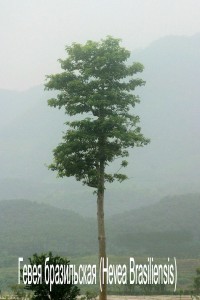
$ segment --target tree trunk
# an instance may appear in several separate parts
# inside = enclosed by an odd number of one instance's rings
[[[98,231],[99,251],[99,264],[101,258],[104,258],[104,265],[106,265],[106,240],[105,235],[104,216],[104,162],[100,162],[99,178],[97,200],[97,213],[98,227]],[[100,289],[99,296],[99,300],[106,300],[107,298],[107,291],[106,276],[103,276],[102,269],[101,267],[101,275],[100,273],[102,286],[102,292]],[[103,277],[104,279],[104,284],[103,281]]]

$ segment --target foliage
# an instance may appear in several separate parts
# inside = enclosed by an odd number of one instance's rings
[[[196,277],[194,279],[194,289],[196,294],[199,294],[200,292],[200,267],[196,269]]]
[[[15,284],[11,286],[11,289],[15,297],[15,299],[28,299],[32,298],[30,294],[27,294],[24,289],[24,285]]]
[[[51,292],[50,290],[50,286],[46,284],[44,278],[45,278],[44,274],[45,270],[44,270],[46,258],[49,257],[48,265],[69,265],[69,261],[65,258],[63,258],[59,256],[53,256],[51,252],[50,252],[46,254],[37,255],[39,254],[34,254],[32,258],[29,258],[30,263],[32,266],[35,265],[42,265],[42,283],[26,285],[26,289],[31,290],[34,292],[33,299],[38,300],[46,300],[50,299],[55,300],[71,300],[76,299],[76,298],[79,294],[79,290],[77,286],[73,285],[72,283],[58,284],[53,283],[51,287]]]
[[[85,292],[85,296],[83,296],[82,295],[81,300],[96,300],[96,299],[98,295],[95,291],[92,291],[88,290]]]
[[[100,170],[103,165],[104,181],[112,182],[115,180],[122,181],[128,177],[118,172],[112,173],[105,171],[105,167],[119,157],[128,157],[128,147],[141,146],[148,144],[149,140],[144,138],[138,125],[139,117],[132,114],[132,109],[139,101],[138,96],[133,95],[132,92],[138,86],[144,85],[144,80],[132,77],[137,73],[143,71],[143,66],[139,63],[133,63],[128,66],[125,63],[130,56],[130,52],[119,45],[120,40],[109,37],[99,42],[89,41],[84,45],[74,43],[66,48],[68,56],[65,60],[60,60],[61,68],[65,71],[59,74],[51,75],[47,76],[46,89],[60,91],[56,98],[53,98],[48,101],[49,106],[60,108],[64,106],[66,114],[70,116],[85,114],[85,118],[66,122],[68,129],[63,138],[63,142],[58,145],[54,152],[54,161],[49,167],[52,171],[57,171],[59,177],[70,176],[75,176],[76,179],[93,188],[97,188],[100,180]],[[126,160],[122,160],[120,169],[128,164]]]

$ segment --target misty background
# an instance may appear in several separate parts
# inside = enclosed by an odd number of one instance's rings
[[[177,194],[200,193],[199,177],[200,169],[200,142],[199,137],[200,121],[199,117],[200,73],[200,33],[190,37],[183,37],[173,36],[161,38],[143,49],[132,51],[131,59],[144,64],[145,70],[141,75],[146,81],[146,86],[135,91],[140,95],[141,103],[136,106],[135,113],[140,116],[142,130],[145,135],[151,138],[151,144],[143,148],[130,149],[129,165],[126,171],[129,179],[123,183],[108,184],[106,194],[106,214],[111,215],[116,213],[156,202],[163,197]],[[0,90],[0,102],[1,106],[0,119],[1,148],[0,157],[1,166],[0,179],[0,199],[28,199],[51,204],[63,208],[71,209],[84,215],[93,215],[96,211],[96,200],[92,189],[85,186],[71,178],[57,179],[56,174],[48,170],[47,165],[52,161],[52,151],[62,139],[62,132],[66,130],[64,123],[68,118],[63,111],[50,108],[47,104],[47,99],[53,94],[44,91],[43,85],[39,85],[24,91],[18,91]],[[112,167],[116,171],[118,167],[116,162]]]
[[[45,75],[62,72],[57,59],[65,57],[65,46],[75,42],[85,43],[88,39],[97,41],[109,35],[122,39],[122,45],[131,51],[131,61],[139,61],[145,66],[144,72],[137,75],[146,81],[146,85],[134,92],[141,97],[141,103],[136,106],[134,113],[140,115],[140,125],[145,136],[151,139],[151,143],[143,148],[130,149],[129,164],[125,171],[130,178],[122,183],[107,184],[105,198],[105,210],[108,254],[118,255],[129,255],[185,258],[179,264],[181,285],[191,285],[191,280],[199,260],[200,236],[199,224],[200,204],[200,137],[200,107],[199,103],[200,87],[200,0],[194,0],[83,0],[18,0],[0,0],[0,198],[0,288],[16,281],[16,262],[18,256],[30,256],[33,252],[54,251],[59,254],[80,256],[89,255],[89,259],[97,253],[96,222],[96,198],[92,190],[71,178],[57,179],[55,173],[46,169],[52,160],[52,151],[62,139],[62,132],[66,130],[64,123],[68,118],[63,111],[48,107],[46,100],[52,96],[51,92],[44,91]],[[112,165],[112,169],[116,171],[118,167],[117,162]],[[186,268],[186,258],[196,258],[188,261]]]
[[[96,200],[92,190],[71,178],[57,179],[56,174],[48,170],[47,165],[52,161],[52,151],[61,140],[62,134],[66,129],[63,123],[68,119],[64,112],[47,107],[47,99],[53,95],[44,91],[45,75],[61,71],[57,58],[65,58],[65,46],[75,42],[83,43],[89,39],[99,40],[109,34],[122,39],[122,45],[131,50],[131,60],[141,62],[146,70],[141,74],[147,85],[134,91],[141,96],[141,102],[136,108],[134,113],[140,115],[142,131],[152,142],[147,147],[130,150],[129,165],[126,171],[130,179],[121,184],[115,183],[107,186],[106,195],[106,215],[110,215],[156,202],[166,196],[200,192],[199,178],[200,168],[199,116],[200,40],[200,2],[195,0],[160,1],[156,0],[95,1],[87,0],[63,1],[45,0],[39,1],[21,0],[17,2],[13,0],[6,1],[0,0],[0,38],[2,42],[0,49],[0,102],[1,106],[0,115],[0,199],[26,199],[51,204],[57,207],[71,209],[85,216],[96,214]],[[117,170],[119,165],[113,164],[113,170]]]
[[[132,51],[139,49],[145,48],[153,42],[161,37],[172,35],[185,36],[191,36],[200,32],[200,4],[199,0],[126,0],[123,1],[119,0],[57,0],[21,0],[17,1],[13,0],[0,0],[0,38],[1,42],[0,53],[0,64],[1,68],[0,77],[0,88],[12,90],[26,90],[33,86],[43,84],[45,75],[61,71],[57,59],[65,56],[65,52],[64,47],[74,42],[84,43],[88,40],[98,40],[108,35],[121,38],[125,47]]]

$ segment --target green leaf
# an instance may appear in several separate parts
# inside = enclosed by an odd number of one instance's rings
[[[79,181],[96,189],[106,182],[112,182],[115,180],[122,181],[126,179],[126,175],[116,173],[112,174],[107,173],[107,168],[116,158],[123,157],[127,157],[129,148],[134,147],[141,147],[148,144],[150,140],[144,137],[139,126],[139,117],[133,113],[135,105],[140,102],[140,98],[132,93],[137,87],[143,86],[146,83],[135,75],[143,71],[143,65],[137,62],[128,65],[127,61],[130,56],[130,51],[120,46],[121,40],[109,36],[105,39],[102,39],[100,42],[88,41],[83,45],[76,43],[66,47],[67,57],[59,60],[61,67],[64,71],[60,73],[46,76],[45,88],[48,90],[58,90],[59,92],[56,98],[48,99],[48,105],[59,108],[64,107],[66,114],[73,116],[78,115],[76,120],[65,122],[68,127],[61,143],[53,150],[54,162],[48,167],[53,171],[57,171],[58,177],[73,176]],[[123,159],[120,169],[128,165],[127,161]]]

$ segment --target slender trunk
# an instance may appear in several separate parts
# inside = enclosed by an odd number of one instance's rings
[[[99,175],[98,193],[97,196],[97,213],[98,227],[98,231],[99,251],[99,264],[101,258],[104,258],[104,266],[106,263],[106,240],[105,235],[104,216],[104,162],[102,161],[100,162]],[[101,275],[102,290],[100,290],[99,295],[99,300],[106,300],[107,298],[107,293],[106,276],[103,276],[102,269],[101,267],[101,272],[100,277]],[[104,284],[103,281],[103,277],[104,279]]]

